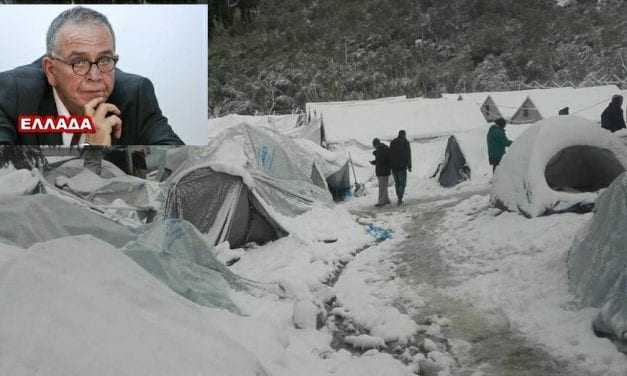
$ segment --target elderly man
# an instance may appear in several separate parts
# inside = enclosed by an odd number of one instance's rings
[[[143,77],[122,72],[115,67],[118,60],[115,49],[115,35],[107,18],[99,12],[83,7],[74,7],[63,12],[55,18],[48,29],[46,41],[46,55],[31,64],[0,73],[0,144],[19,145],[25,144],[54,145],[86,144],[93,145],[182,145],[182,141],[174,132],[161,112],[150,80]],[[19,116],[28,114],[61,116],[76,115],[91,116],[97,132],[74,135],[70,133],[18,133],[16,123]]]

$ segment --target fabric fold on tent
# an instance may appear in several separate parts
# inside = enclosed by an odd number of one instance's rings
[[[568,263],[569,283],[571,289],[583,305],[602,308],[593,323],[593,328],[598,334],[612,338],[623,352],[627,352],[627,231],[627,173],[622,173],[607,189],[599,198],[596,203],[595,214],[580,236],[575,240],[569,252]]]

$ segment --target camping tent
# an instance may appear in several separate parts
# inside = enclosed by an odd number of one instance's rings
[[[440,151],[441,158],[434,165],[427,157],[421,153],[413,164],[419,166],[431,167],[430,177],[438,177],[441,186],[449,187],[470,179],[477,183],[487,182],[493,175],[492,168],[489,163],[486,138],[490,125],[487,125],[481,128],[455,133],[453,142],[446,139],[431,140],[428,144],[423,143],[415,146],[418,150],[424,151],[427,147]],[[514,140],[522,134],[530,125],[522,125],[507,128],[506,132],[509,139]]]
[[[572,102],[571,98],[575,88],[569,87],[563,87],[559,88],[536,89],[521,91],[525,96],[524,100],[516,108],[509,119],[512,124],[519,124],[532,123],[547,118],[555,116],[563,109],[570,106]]]
[[[385,97],[373,99],[365,100],[352,100],[342,101],[320,102],[310,102],[306,103],[306,110],[307,114],[313,118],[315,117],[319,117],[321,113],[326,112],[329,108],[336,107],[344,107],[352,105],[366,105],[378,103],[386,103],[401,102],[405,101],[408,97],[404,96],[389,97]]]
[[[296,138],[294,140],[302,149],[306,150],[309,156],[305,155],[304,158],[312,157],[312,162],[316,163],[319,168],[323,178],[331,194],[335,201],[343,200],[349,194],[351,189],[349,160],[344,153],[330,151],[321,147],[308,139]]]
[[[400,129],[406,130],[408,139],[426,138],[452,134],[460,131],[477,128],[485,124],[485,120],[477,104],[454,100],[416,98],[390,102],[374,102],[366,104],[356,104],[327,106],[322,113],[325,137],[328,143],[343,143],[355,141],[365,145],[371,145],[372,139],[376,137],[382,140],[390,140],[396,137]]]
[[[231,126],[245,123],[256,127],[258,126],[268,128],[278,132],[284,132],[297,126],[298,122],[302,120],[303,114],[272,115],[243,115],[232,114],[221,117],[209,119],[209,132],[210,138],[214,135]]]
[[[476,104],[480,109],[486,121],[493,121],[500,117],[503,117],[498,107],[488,92],[471,92],[469,93],[443,93],[441,97],[453,100],[464,101]]]
[[[173,170],[167,181],[169,188],[165,211],[166,217],[180,217],[190,221],[215,244],[227,240],[232,247],[238,247],[250,241],[261,242],[272,240],[287,234],[277,219],[281,216],[295,216],[309,210],[316,204],[331,205],[332,199],[324,181],[312,180],[316,176],[323,176],[315,161],[306,157],[308,153],[297,145],[291,138],[269,130],[244,124],[226,129],[211,140],[207,147],[185,147],[173,151],[172,156],[178,163],[174,164],[165,163]]]
[[[465,180],[470,179],[470,170],[463,153],[454,135],[448,138],[444,160],[438,167],[437,173],[439,183],[444,187],[452,187]]]
[[[619,138],[590,121],[574,116],[561,116],[543,120],[528,128],[510,147],[495,172],[491,200],[492,204],[513,211],[519,211],[529,217],[569,210],[585,210],[591,207],[598,195],[599,190],[606,187],[627,168],[627,148]]]
[[[569,281],[571,289],[580,300],[583,305],[602,308],[594,321],[593,327],[597,333],[615,340],[623,352],[627,352],[627,231],[627,174],[623,173],[608,188],[598,199],[594,216],[585,228],[583,234],[576,239],[569,253],[568,263],[569,269]]]
[[[121,250],[141,266],[174,291],[188,299],[202,305],[228,309],[234,312],[240,312],[229,297],[229,290],[234,289],[242,289],[246,287],[245,283],[227,269],[214,257],[212,249],[190,223],[180,220],[160,220],[138,229],[122,225],[73,201],[71,197],[65,199],[49,194],[34,194],[0,199],[0,248],[6,245],[27,248],[46,241],[80,235],[88,235]]]

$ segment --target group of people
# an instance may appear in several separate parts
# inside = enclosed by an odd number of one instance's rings
[[[375,166],[375,172],[378,180],[379,192],[378,201],[376,207],[384,206],[391,203],[388,193],[388,186],[389,176],[392,175],[394,179],[397,202],[399,206],[403,203],[403,198],[405,190],[407,178],[407,171],[411,172],[412,167],[411,162],[411,148],[409,142],[406,137],[406,131],[400,130],[397,138],[391,141],[389,147],[382,142],[377,138],[373,139],[372,145],[376,149],[372,152],[376,158],[369,163]]]
[[[375,160],[369,162],[375,166],[375,170],[378,181],[379,191],[378,201],[376,207],[384,206],[390,203],[388,192],[388,183],[390,174],[394,177],[395,188],[399,207],[402,203],[406,185],[407,172],[411,170],[411,148],[406,136],[406,131],[400,130],[396,139],[392,140],[389,147],[376,138],[373,142]],[[507,121],[503,118],[497,118],[489,129],[486,139],[487,143],[489,163],[494,171],[502,159],[506,150],[513,142],[507,138],[505,130]],[[622,111],[623,97],[619,95],[614,95],[610,103],[601,116],[601,128],[614,132],[627,128]]]

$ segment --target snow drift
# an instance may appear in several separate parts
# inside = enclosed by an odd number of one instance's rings
[[[627,174],[624,173],[612,183],[597,201],[594,216],[582,235],[574,242],[569,254],[569,280],[571,289],[577,296],[583,304],[602,308],[594,322],[593,326],[596,332],[616,340],[618,344],[622,346],[622,351],[627,353],[627,231]]]
[[[518,211],[529,217],[572,210],[590,210],[601,189],[606,187],[619,175],[627,169],[627,149],[620,139],[592,122],[575,116],[561,116],[543,120],[526,130],[509,148],[495,173],[491,195],[491,204],[512,211]]]

